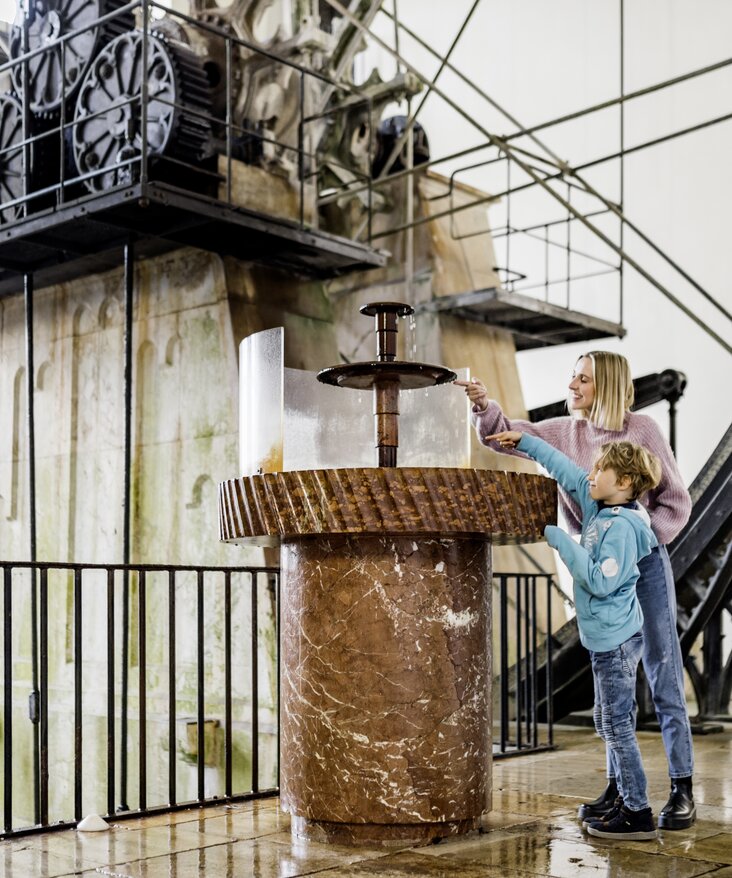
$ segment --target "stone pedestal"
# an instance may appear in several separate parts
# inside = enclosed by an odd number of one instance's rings
[[[418,840],[472,829],[489,805],[491,744],[490,543],[486,538],[454,539],[337,535],[282,542],[281,609],[281,802],[295,819],[298,833],[321,840],[364,842],[404,839]]]
[[[385,844],[423,841],[473,830],[490,804],[491,780],[491,540],[534,542],[555,519],[556,483],[537,475],[456,469],[366,468],[265,474],[223,482],[219,487],[221,537],[231,542],[281,542],[281,798],[295,833],[323,841]]]

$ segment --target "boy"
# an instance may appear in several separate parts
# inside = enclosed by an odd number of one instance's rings
[[[643,448],[628,442],[610,442],[601,447],[590,474],[585,473],[564,455],[539,438],[511,430],[485,437],[532,456],[557,480],[581,508],[582,531],[579,545],[557,526],[546,526],[545,538],[557,550],[572,575],[576,611],[581,641],[590,651],[595,689],[594,720],[597,731],[613,752],[620,795],[615,807],[603,819],[584,823],[591,835],[610,839],[649,840],[657,837],[647,795],[647,785],[634,728],[633,711],[637,668],[642,652],[642,613],[634,586],[639,576],[637,561],[650,553],[658,543],[649,525],[649,516],[637,500],[660,481],[661,469],[658,459]]]

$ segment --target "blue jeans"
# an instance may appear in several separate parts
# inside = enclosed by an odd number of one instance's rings
[[[637,669],[644,647],[642,630],[614,649],[602,652],[590,651],[595,691],[595,701],[593,713],[596,730],[612,754],[612,760],[617,769],[616,779],[619,791],[627,808],[636,812],[649,806],[647,795],[647,784],[635,732],[635,690]]]
[[[640,577],[636,587],[644,618],[643,633],[644,637],[643,664],[655,707],[669,766],[669,774],[672,779],[692,776],[694,767],[692,738],[684,691],[683,664],[676,625],[677,606],[674,581],[666,546],[660,546],[639,562]],[[609,747],[607,753],[608,776],[619,776]]]

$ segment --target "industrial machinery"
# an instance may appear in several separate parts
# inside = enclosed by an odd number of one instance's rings
[[[31,213],[139,181],[141,174],[220,199],[222,174],[231,173],[232,162],[255,165],[295,186],[345,192],[344,202],[354,201],[347,189],[353,183],[360,209],[384,206],[383,199],[363,195],[363,182],[371,177],[382,138],[394,142],[395,125],[380,123],[386,104],[418,92],[422,85],[413,75],[401,73],[386,83],[375,73],[359,86],[353,80],[354,56],[364,48],[360,32],[323,2],[312,0],[295,6],[271,0],[237,0],[224,7],[210,0],[193,0],[186,14],[143,0],[132,10],[120,0],[31,0],[19,10],[8,41],[12,68],[0,103],[0,223],[12,223]],[[367,26],[380,7],[380,0],[361,0],[356,13]],[[415,156],[425,161],[426,140],[420,128]],[[217,157],[226,157],[225,172]]]

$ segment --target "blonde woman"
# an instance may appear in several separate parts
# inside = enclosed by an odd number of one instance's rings
[[[601,445],[611,441],[627,441],[646,448],[660,460],[663,472],[660,483],[643,498],[651,520],[651,527],[660,545],[639,562],[637,592],[643,613],[643,663],[660,725],[669,767],[671,795],[659,815],[659,828],[676,830],[690,827],[697,817],[692,793],[693,747],[684,691],[683,666],[676,624],[676,602],[675,587],[666,545],[674,539],[688,521],[692,505],[669,445],[652,417],[630,411],[634,396],[629,364],[622,355],[594,350],[579,357],[572,373],[567,401],[570,415],[535,423],[507,418],[496,401],[490,399],[483,381],[458,382],[473,403],[472,422],[482,443],[502,453],[516,453],[509,444],[485,440],[488,436],[507,431],[516,431],[539,437],[562,452],[580,468],[588,471]],[[584,821],[600,819],[613,810],[618,793],[616,779],[618,774],[612,750],[607,750],[608,786],[596,800],[580,805],[579,816]],[[560,505],[571,533],[581,533],[580,509],[566,493],[560,491]]]

